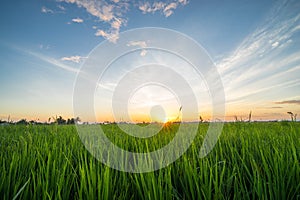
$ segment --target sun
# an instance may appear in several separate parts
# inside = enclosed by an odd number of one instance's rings
[[[168,120],[165,120],[167,121],[163,123],[163,130],[165,131],[169,131],[172,124],[172,122]]]
[[[162,121],[164,124],[168,122],[170,120],[166,117],[165,118],[164,117]]]

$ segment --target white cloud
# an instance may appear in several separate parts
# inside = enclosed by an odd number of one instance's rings
[[[44,5],[41,9],[41,12],[44,13],[52,13],[53,15],[54,11],[50,9],[45,7]]]
[[[134,7],[138,7],[144,14],[149,13],[154,13],[158,11],[167,17],[173,14],[175,9],[180,5],[184,6],[189,2],[186,0],[169,0],[165,2],[163,1],[156,1],[152,3],[147,2],[139,3],[134,3],[130,4],[128,0],[102,0],[98,1],[86,0],[57,0],[60,2],[64,2],[72,4],[76,4],[78,7],[83,8],[91,15],[95,17],[102,23],[111,25],[108,29],[98,29],[95,34],[95,36],[101,36],[110,41],[115,43],[118,40],[121,27],[126,26],[127,22],[125,15],[129,10],[130,6]],[[81,23],[80,19],[72,22]],[[97,29],[96,26],[93,26],[93,29]]]
[[[275,41],[272,45],[273,48],[274,46],[274,48],[278,46],[279,44],[278,40],[276,43]]]
[[[60,5],[57,6],[60,10],[65,11],[66,10],[64,6]]]
[[[186,0],[179,0],[177,1],[183,5],[185,5],[189,2]]]
[[[119,1],[115,1],[111,2],[107,1],[99,1],[79,0],[60,0],[69,3],[75,4],[79,7],[81,7],[85,9],[89,14],[97,18],[100,22],[107,23],[111,26],[108,30],[99,30],[94,34],[97,36],[101,36],[111,41],[112,42],[116,42],[118,39],[121,26],[125,25],[127,20],[124,16],[123,18],[123,13],[127,12],[128,10],[128,3]]]
[[[76,56],[71,56],[69,57],[62,57],[61,60],[64,61],[69,61],[77,63],[80,63],[82,60],[83,59],[86,57]]]
[[[147,50],[145,49],[147,46],[147,45],[146,41],[131,41],[126,45],[129,46],[137,46],[141,48],[142,48],[142,50],[140,54],[141,56],[145,56],[147,52]]]
[[[187,0],[177,0],[179,1],[168,2],[170,3],[161,1],[159,2],[154,2],[152,5],[148,2],[140,3],[139,8],[144,14],[150,13],[154,13],[158,11],[162,12],[166,17],[168,17],[174,13],[174,11],[178,6],[179,5],[183,5],[183,6],[187,4],[188,3]]]
[[[111,26],[113,29],[118,30],[119,30],[122,24],[122,20],[117,18],[113,21],[112,20]]]
[[[151,7],[149,3],[150,2],[146,2],[146,3],[140,5],[139,8],[145,15],[147,13],[150,12],[152,11],[148,9],[152,8]]]
[[[114,20],[110,22],[111,27],[110,28],[110,29],[106,31],[100,29],[99,28],[95,34],[97,36],[101,36],[110,41],[111,42],[116,43],[119,38],[119,34],[121,26],[124,24],[125,20],[121,18],[114,18]]]
[[[50,9],[44,6],[41,8],[41,12],[44,13],[59,14],[65,13],[66,10],[65,7],[64,7],[61,5],[56,5],[58,6],[54,9]]]
[[[175,10],[177,7],[177,3],[173,3],[175,2],[168,4],[164,9],[163,11],[165,16],[168,17],[173,14],[174,11],[172,10]]]
[[[98,31],[94,34],[97,36],[107,37],[108,36],[108,32],[107,34],[104,30],[96,30]]]
[[[147,46],[147,45],[146,41],[131,41],[126,45],[129,46],[140,46],[142,48],[146,48]]]
[[[145,3],[140,5],[139,8],[144,14],[149,13],[153,13],[160,10],[163,10],[166,4],[167,3],[161,2],[154,2],[151,6],[149,2],[145,2]]]
[[[140,54],[141,56],[145,56],[147,53],[148,52],[144,49],[143,49]]]
[[[72,22],[79,23],[83,23],[84,20],[80,18],[77,17],[77,18],[72,19]]]
[[[39,47],[41,49],[45,49],[46,50],[50,49],[50,45],[46,45],[40,44]]]
[[[110,41],[111,42],[116,43],[119,38],[119,32],[115,31],[112,31],[108,32],[100,29],[99,28],[95,34],[95,36],[101,36]]]

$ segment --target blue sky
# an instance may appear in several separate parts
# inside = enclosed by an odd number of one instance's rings
[[[78,70],[93,48],[110,36],[111,42],[118,42],[118,36],[121,32],[135,28],[148,27],[160,27],[172,29],[183,33],[191,37],[204,47],[216,65],[222,78],[226,97],[226,119],[232,120],[234,115],[245,117],[251,109],[255,119],[288,119],[287,110],[300,114],[300,52],[299,47],[300,37],[300,2],[296,0],[292,1],[250,0],[235,0],[225,1],[207,0],[129,1],[125,0],[105,1],[73,0],[45,1],[29,0],[27,1],[6,1],[2,3],[0,10],[0,91],[0,119],[6,119],[9,115],[15,120],[22,118],[45,120],[52,116],[59,115],[66,117],[73,117],[72,102],[73,86]],[[144,98],[142,94],[137,94],[140,98]]]

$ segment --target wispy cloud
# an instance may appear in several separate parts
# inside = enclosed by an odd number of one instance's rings
[[[41,11],[43,13],[48,14],[46,13],[51,14],[61,14],[65,13],[66,10],[65,7],[64,7],[61,5],[57,5],[57,7],[53,9],[47,8],[46,6],[42,6]]]
[[[41,12],[44,13],[52,13],[53,15],[54,11],[44,6],[41,8]]]
[[[160,11],[164,9],[166,5],[166,3],[162,2],[154,2],[152,5],[148,2],[143,2],[145,3],[141,3],[139,7],[139,8],[144,14],[151,13],[155,13],[156,11]]]
[[[65,7],[61,5],[57,5],[57,6],[60,10],[65,11],[67,9]]]
[[[272,106],[274,107],[270,107],[270,109],[280,109],[284,107],[279,106]]]
[[[97,18],[100,23],[109,24],[110,27],[106,29],[97,29],[94,36],[99,36],[103,37],[111,42],[116,43],[119,38],[119,32],[122,27],[127,25],[128,20],[126,16],[126,13],[136,7],[145,14],[150,13],[154,13],[158,11],[162,13],[167,17],[173,14],[175,9],[180,5],[184,6],[189,2],[186,0],[159,1],[151,3],[147,2],[140,2],[136,3],[134,2],[130,3],[129,1],[125,0],[103,0],[99,1],[83,0],[59,0],[60,2],[64,2],[72,4],[76,4],[78,7],[83,8],[91,15]],[[77,20],[73,22],[80,23]]]
[[[112,92],[114,92],[114,90],[117,85],[118,84],[114,83],[107,82],[105,83],[101,83],[100,85],[100,82],[97,86],[97,90],[101,90],[102,89]]]
[[[51,48],[51,46],[49,45],[40,44],[39,47],[41,49],[47,50]]]
[[[84,59],[87,57],[78,56],[77,54],[77,56],[63,57],[60,59],[63,61],[70,61],[75,63],[79,63]]]
[[[40,53],[18,47],[14,47],[14,49],[25,53],[32,56],[45,62],[60,69],[64,70],[68,72],[74,73],[78,73],[79,71],[79,70],[75,68],[65,64],[54,58],[44,55]]]
[[[293,104],[300,105],[300,100],[287,100],[283,101],[275,102],[275,104]]]
[[[137,46],[141,48],[142,48],[140,55],[143,56],[145,56],[147,54],[147,50],[145,49],[147,46],[147,45],[146,41],[131,41],[126,45],[129,46]]]
[[[279,89],[291,87],[294,87],[299,84],[299,80],[295,76],[295,74],[299,73],[299,58],[300,54],[297,52],[291,55],[284,52],[289,52],[289,48],[295,48],[295,35],[300,29],[296,28],[300,25],[300,15],[296,8],[300,4],[296,1],[279,1],[270,12],[268,16],[262,24],[247,37],[244,40],[230,56],[226,57],[217,63],[217,66],[221,74],[228,100],[232,101],[235,99],[246,98],[250,95],[263,94],[261,91],[268,92],[272,89]]]
[[[183,5],[185,5],[189,2],[186,0],[178,0],[179,3]]]
[[[83,23],[84,21],[84,20],[78,17],[77,18],[73,18],[72,21],[72,22],[79,23]]]
[[[169,2],[163,1],[155,2],[151,4],[148,2],[146,2],[140,3],[139,8],[144,14],[150,13],[154,13],[158,11],[162,12],[165,16],[166,17],[167,17],[171,16],[174,12],[174,11],[178,6],[179,5],[183,5],[183,6],[187,4],[188,3],[187,0],[179,0],[177,1]]]

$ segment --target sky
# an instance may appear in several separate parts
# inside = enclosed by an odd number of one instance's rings
[[[50,117],[61,115],[65,118],[73,117],[73,91],[78,73],[93,49],[104,41],[117,45],[122,32],[142,27],[159,27],[174,30],[189,36],[204,48],[219,72],[224,87],[226,112],[225,119],[229,121],[236,117],[246,119],[251,110],[254,120],[276,120],[289,119],[287,112],[300,113],[300,2],[296,0],[230,0],[226,1],[208,0],[169,0],[165,1],[127,0],[102,0],[98,1],[84,0],[30,0],[26,1],[4,1],[0,6],[0,119],[5,120],[9,117],[13,120],[23,119],[45,121]],[[105,76],[95,92],[95,108],[100,111],[95,113],[97,121],[152,121],[176,120],[181,104],[175,94],[160,85],[147,85],[136,90],[128,100],[127,110],[130,114],[130,119],[123,119],[122,114],[113,119],[112,97],[117,84],[134,63],[127,60],[151,58],[151,55],[159,56],[165,60],[169,57],[162,52],[154,52],[141,50],[125,60],[120,59]],[[190,83],[197,97],[199,113],[206,120],[211,120],[211,107],[209,93],[203,81],[188,70],[189,66],[183,64],[178,66],[187,68],[182,76]],[[148,41],[133,41],[129,45],[145,48]],[[168,62],[175,68],[182,61],[170,58]],[[176,81],[175,77],[169,76],[170,80]],[[161,106],[164,110],[159,109],[157,105]],[[89,117],[82,119],[89,121]]]

